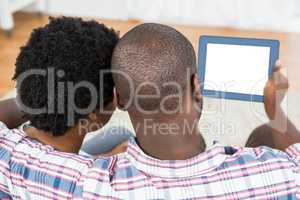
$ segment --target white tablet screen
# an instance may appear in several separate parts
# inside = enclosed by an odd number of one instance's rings
[[[240,45],[218,44],[207,43],[207,49],[205,73],[205,79],[204,90],[211,90],[255,95],[263,95],[263,88],[268,79],[270,55],[270,47]]]

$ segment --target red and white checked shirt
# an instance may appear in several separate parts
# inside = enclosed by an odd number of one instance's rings
[[[227,147],[217,144],[197,156],[187,160],[158,160],[145,154],[136,143],[134,137],[130,140],[127,152],[111,157],[105,158],[101,157],[93,158],[55,151],[52,147],[41,144],[26,137],[24,132],[17,130],[8,130],[4,124],[0,123],[0,191],[3,196],[9,195],[14,199],[19,199],[23,200],[32,199],[40,200],[45,199],[134,199],[138,200],[147,199],[279,199],[295,199],[300,198],[300,144],[292,145],[286,152],[279,151],[264,147],[254,149]]]

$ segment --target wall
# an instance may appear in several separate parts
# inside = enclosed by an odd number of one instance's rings
[[[40,0],[39,6],[34,6],[26,10],[33,11],[40,10],[53,15],[79,16],[84,17],[90,17],[110,19],[127,20],[128,13],[127,10],[127,0]]]
[[[223,26],[236,28],[283,31],[300,31],[300,28],[294,21],[297,11],[300,17],[300,0],[211,0],[137,0],[40,0],[43,9],[50,14],[93,17],[99,18],[124,20],[131,19],[137,19],[145,21],[158,22],[180,23],[210,26]]]

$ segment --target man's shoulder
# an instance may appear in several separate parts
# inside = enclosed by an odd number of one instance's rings
[[[295,150],[299,151],[299,156],[300,154],[300,144],[296,144],[289,147],[286,151],[282,151],[265,146],[262,146],[254,148],[240,147],[241,148],[233,147],[228,147],[230,150],[230,148],[236,150],[231,152],[231,154],[227,156],[227,158],[225,162],[228,167],[237,165],[241,166],[242,165],[246,166],[249,165],[257,165],[272,164],[276,164],[280,163],[281,164],[285,163],[289,165],[290,165],[290,167],[298,165],[295,161],[296,156],[298,155],[292,155],[291,151],[292,152],[295,152]]]
[[[8,142],[11,142],[16,143],[20,141],[25,135],[22,131],[20,131],[17,129],[9,129],[4,123],[0,121],[0,140],[4,140]]]
[[[63,195],[58,197],[64,198],[72,196],[81,195],[82,189],[82,182],[88,185],[93,185],[97,182],[102,181],[109,180],[109,176],[116,160],[117,160],[117,156],[107,157],[98,157],[94,158],[75,154],[57,151],[49,145],[45,145],[29,138],[21,131],[17,130],[9,130],[2,122],[0,125],[0,137],[2,141],[0,141],[0,169],[2,178],[0,181],[0,190],[12,192],[8,190],[8,185],[12,185],[15,191],[21,191],[25,186],[31,189],[40,188],[41,190],[41,196],[47,195],[47,191],[43,188],[47,187],[48,189],[57,191],[56,195]],[[45,185],[45,187],[40,187],[40,185]],[[70,187],[75,190],[70,191]],[[14,138],[19,137],[18,140]]]
[[[6,163],[20,163],[24,162],[35,168],[43,170],[41,169],[46,166],[48,170],[57,170],[60,168],[65,168],[72,171],[82,172],[86,171],[94,166],[100,166],[104,171],[106,165],[113,158],[109,158],[99,157],[95,158],[87,156],[70,153],[63,152],[55,150],[54,148],[48,145],[45,145],[37,141],[26,136],[26,135],[22,130],[16,129],[8,129],[4,123],[0,122],[0,152],[1,150],[0,159],[2,161],[6,161]]]

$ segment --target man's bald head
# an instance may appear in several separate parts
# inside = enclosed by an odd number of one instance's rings
[[[112,68],[127,75],[131,78],[134,85],[133,89],[137,89],[140,85],[139,94],[148,95],[157,94],[157,88],[160,93],[160,97],[146,98],[139,102],[140,106],[149,110],[157,109],[160,105],[161,101],[166,97],[174,94],[178,94],[178,88],[171,84],[166,86],[166,84],[171,83],[178,84],[184,93],[190,81],[191,75],[196,73],[196,57],[195,52],[191,44],[186,37],[174,29],[165,25],[155,24],[143,24],[134,28],[122,37],[115,49],[112,60]],[[120,99],[126,101],[130,98],[130,90],[128,80],[116,72],[114,78],[117,89]],[[173,109],[178,106],[179,100],[175,98],[173,99],[168,99],[165,103],[166,109]]]

